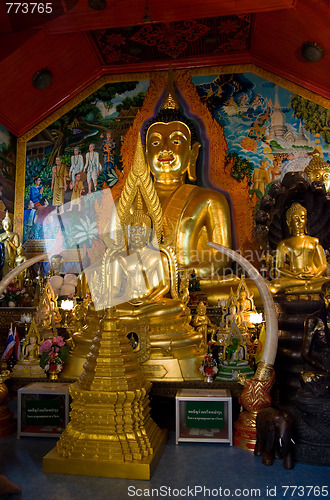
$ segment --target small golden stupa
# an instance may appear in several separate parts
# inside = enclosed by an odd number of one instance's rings
[[[152,384],[145,380],[136,355],[123,330],[119,328],[115,308],[107,308],[84,366],[84,371],[76,382],[70,386],[69,392],[72,398],[70,421],[57,444],[43,459],[43,472],[49,473],[137,479],[150,479],[165,446],[167,432],[160,430],[150,416],[148,393]]]

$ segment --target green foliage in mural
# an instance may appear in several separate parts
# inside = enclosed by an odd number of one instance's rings
[[[134,98],[128,97],[126,97],[121,103],[116,106],[116,110],[118,113],[122,110],[127,110],[131,108],[129,107],[141,107],[143,103],[145,96],[145,92],[140,92],[136,95],[132,97]]]
[[[314,135],[319,134],[324,139],[327,144],[330,144],[330,110],[323,107],[298,95],[292,95],[290,103],[294,113],[294,116],[304,122],[304,128]]]
[[[241,157],[236,153],[229,152],[226,157],[225,166],[232,164],[231,173],[232,177],[239,181],[243,180],[246,177],[249,183],[251,182],[253,170],[253,164],[247,160]]]
[[[273,140],[270,141],[270,146],[272,150],[272,151],[279,150],[284,150],[284,149],[277,141]]]
[[[122,82],[106,84],[69,111],[55,122],[52,127],[52,133],[54,140],[54,147],[47,161],[48,165],[53,165],[55,161],[55,157],[63,155],[67,142],[70,137],[74,139],[74,135],[77,129],[82,129],[87,130],[91,128],[89,121],[92,120],[93,122],[92,128],[97,127],[98,122],[101,126],[102,116],[97,104],[102,102],[107,111],[111,109],[113,105],[112,101],[116,96],[128,91],[134,90],[139,83],[135,81],[132,82]],[[104,132],[104,127],[100,127],[100,131]]]

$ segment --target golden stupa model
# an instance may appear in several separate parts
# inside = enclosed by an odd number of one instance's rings
[[[140,479],[150,479],[165,446],[167,432],[160,430],[150,416],[148,393],[152,384],[145,380],[137,357],[124,331],[119,328],[115,308],[108,307],[106,310],[86,361],[83,372],[76,383],[71,385],[69,391],[72,398],[70,421],[54,449],[43,458],[43,471],[47,473]]]

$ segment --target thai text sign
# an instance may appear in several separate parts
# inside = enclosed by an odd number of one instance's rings
[[[61,424],[60,406],[61,404],[60,399],[50,399],[46,400],[26,400],[26,421],[27,425],[35,425],[40,426],[51,425],[55,425],[57,426]]]
[[[224,402],[214,401],[186,401],[186,427],[191,428],[205,428],[224,429]]]

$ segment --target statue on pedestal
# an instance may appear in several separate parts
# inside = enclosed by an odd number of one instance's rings
[[[43,339],[47,338],[51,338],[57,334],[56,331],[57,326],[59,325],[62,319],[57,305],[57,297],[54,292],[50,284],[50,278],[48,277],[46,281],[43,293],[39,304],[37,308],[36,321],[41,335]]]
[[[211,322],[207,315],[207,309],[205,303],[201,301],[197,306],[196,310],[196,314],[193,320],[193,325],[196,329],[196,331],[202,334],[204,339],[205,347],[209,341],[213,340],[216,334],[217,326]]]
[[[0,235],[0,243],[2,243],[4,247],[4,262],[2,270],[2,275],[5,276],[11,270],[15,267],[15,260],[17,253],[17,249],[20,243],[18,234],[12,231],[12,222],[9,216],[8,211],[6,211],[6,215],[2,222],[2,226],[5,232]]]
[[[140,342],[144,344],[143,333],[149,331],[149,339],[146,345],[150,345],[149,359],[142,364],[148,376],[158,379],[172,380],[195,379],[201,378],[198,369],[202,352],[203,337],[190,326],[191,317],[187,302],[186,294],[179,294],[178,264],[173,249],[165,243],[171,236],[163,237],[162,214],[161,206],[146,164],[141,142],[139,139],[132,168],[129,174],[122,192],[116,204],[116,214],[110,222],[110,236],[107,240],[108,248],[105,252],[99,272],[94,268],[88,283],[96,309],[100,311],[115,304],[118,315],[128,333],[136,330],[137,321],[140,327]],[[72,351],[72,363],[76,352]],[[84,346],[87,354],[89,346]]]
[[[23,341],[21,353],[20,357],[17,363],[13,368],[13,377],[40,377],[44,378],[45,374],[39,363],[40,361],[39,353],[39,349],[41,342],[39,331],[34,318],[33,318],[27,334]]]
[[[233,381],[237,380],[239,374],[243,375],[247,378],[251,378],[254,374],[254,373],[249,364],[247,351],[246,340],[243,335],[234,318],[231,324],[230,330],[225,337],[223,343],[223,349],[221,358],[219,361],[219,369],[217,377],[218,380],[229,380]]]
[[[22,244],[20,244],[17,249],[17,254],[15,260],[15,267],[16,267],[20,265],[27,260],[26,256],[24,254],[24,250]],[[18,276],[16,280],[20,288],[22,288],[27,275],[27,270],[23,270]]]
[[[307,210],[299,203],[294,202],[286,213],[286,219],[290,232],[290,237],[283,240],[277,245],[276,256],[276,270],[279,277],[271,281],[270,290],[274,293],[293,293],[298,292],[303,293],[309,290],[314,292],[320,289],[326,278],[324,276],[327,268],[327,264],[324,250],[319,243],[319,239],[307,235]]]

